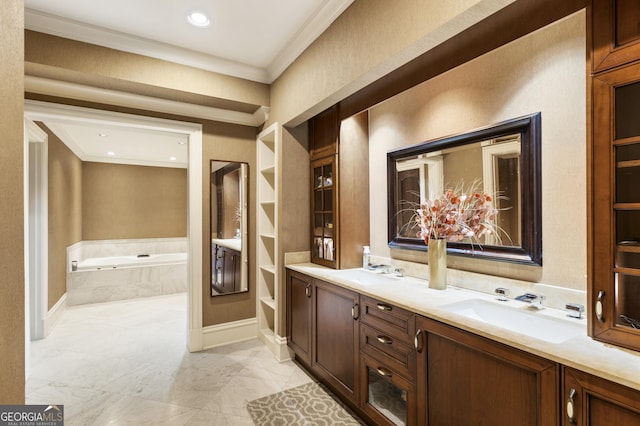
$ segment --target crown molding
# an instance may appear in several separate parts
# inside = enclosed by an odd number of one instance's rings
[[[330,26],[332,22],[350,6],[354,0],[327,0],[300,29],[286,46],[266,68],[260,68],[160,42],[115,31],[30,9],[25,7],[25,25],[26,29],[87,43],[151,57],[218,73],[267,84],[271,84],[319,36]]]
[[[266,70],[217,57],[140,37],[87,24],[77,21],[25,8],[25,25],[26,29],[87,43],[164,60],[205,70],[263,83],[270,83]]]
[[[337,19],[355,0],[328,0],[320,7],[292,38],[286,46],[274,59],[271,64],[267,67],[266,72],[268,78],[268,82],[272,83]]]

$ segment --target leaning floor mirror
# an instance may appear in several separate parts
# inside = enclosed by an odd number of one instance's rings
[[[248,164],[239,162],[232,162],[216,160],[210,160],[210,190],[211,268],[211,296],[225,295],[248,291],[248,229],[247,225],[248,217]]]

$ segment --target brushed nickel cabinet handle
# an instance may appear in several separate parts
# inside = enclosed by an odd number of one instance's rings
[[[605,323],[605,319],[603,313],[603,304],[602,302],[605,295],[605,292],[601,290],[598,294],[597,299],[595,306],[595,312],[597,320],[601,323]]]
[[[392,377],[392,373],[388,370],[382,367],[378,367],[377,370],[378,374],[385,377]]]
[[[311,284],[307,284],[306,288],[305,289],[305,294],[307,298],[311,297]]]
[[[414,346],[416,350],[418,353],[422,353],[423,348],[422,347],[422,330],[418,329],[414,337]]]
[[[575,411],[575,403],[574,399],[577,393],[575,389],[573,388],[572,388],[569,393],[569,394],[566,405],[566,411],[568,419],[571,424],[576,424]]]
[[[378,303],[377,305],[378,309],[385,311],[391,311],[392,309],[392,307],[388,305],[382,303]]]
[[[379,335],[378,337],[377,335],[377,339],[380,343],[387,344],[392,344],[393,342],[394,341],[390,338],[386,336]]]

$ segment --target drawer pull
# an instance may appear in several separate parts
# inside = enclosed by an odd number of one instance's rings
[[[392,309],[392,307],[388,305],[382,303],[378,303],[377,305],[378,309],[385,311],[391,311]]]
[[[392,344],[393,342],[394,341],[390,338],[385,336],[378,335],[380,336],[377,336],[377,340],[381,343],[386,344]]]
[[[569,394],[566,405],[566,411],[568,419],[571,424],[576,424],[575,411],[575,404],[574,399],[576,395],[577,391],[573,388],[572,388],[569,393]]]
[[[377,370],[378,374],[385,377],[392,377],[392,373],[388,370],[382,367],[378,367]]]

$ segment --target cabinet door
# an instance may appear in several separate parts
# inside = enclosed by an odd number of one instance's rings
[[[594,0],[592,17],[593,21],[593,66],[594,72],[605,70],[632,62],[640,58],[640,20],[640,0]]]
[[[420,318],[417,325],[423,332],[417,337],[417,347],[419,355],[418,392],[419,424],[440,425],[470,425],[475,424],[498,425],[553,425],[558,423],[560,414],[558,409],[559,393],[559,367],[556,363],[429,319]]]
[[[358,294],[335,285],[318,280],[314,280],[314,324],[313,355],[312,368],[320,376],[337,392],[354,403],[357,403],[358,377],[358,332],[359,324],[358,319],[359,313]]]
[[[416,425],[416,391],[414,383],[401,375],[384,362],[384,358],[378,358],[362,355],[360,377],[362,391],[360,401],[360,406],[369,417],[378,425],[386,425],[411,426]]]
[[[564,367],[563,403],[563,416],[562,425],[569,426],[573,425],[582,426],[636,426],[640,424],[640,392],[608,381],[571,368]]]
[[[601,74],[593,79],[593,97],[594,101],[592,173],[593,201],[592,243],[588,253],[592,260],[593,272],[589,282],[590,310],[590,335],[595,339],[635,349],[640,351],[640,248],[640,148],[640,105],[637,101],[640,96],[640,64]]]
[[[312,172],[312,195],[311,199],[312,227],[311,233],[312,237],[312,262],[335,268],[339,267],[338,257],[337,206],[337,157],[336,155],[312,162],[311,166]]]
[[[288,344],[295,353],[297,359],[310,367],[311,361],[312,314],[312,300],[313,290],[311,278],[293,271],[288,271],[287,276],[287,297],[288,305],[287,314]]]

